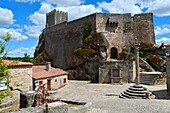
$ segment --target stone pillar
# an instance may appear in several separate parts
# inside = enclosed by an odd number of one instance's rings
[[[136,64],[134,60],[133,63],[133,75],[132,80],[134,83],[136,76]]]
[[[136,85],[139,85],[140,81],[139,68],[139,45],[140,45],[136,39],[135,45],[136,53]]]

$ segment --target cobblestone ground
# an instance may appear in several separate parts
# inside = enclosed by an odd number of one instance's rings
[[[57,93],[53,95],[53,98],[58,99],[56,98],[61,98],[77,100],[89,102],[93,103],[92,104],[93,109],[94,113],[170,113],[170,98],[166,96],[166,85],[161,85],[151,86],[143,85],[146,87],[150,90],[156,95],[156,99],[122,99],[117,96],[131,85],[134,85],[132,84],[115,85],[109,84],[94,84],[90,83],[87,81],[69,81],[69,85],[65,86],[65,87],[60,89]],[[116,96],[106,96],[107,93],[111,93],[115,95]]]

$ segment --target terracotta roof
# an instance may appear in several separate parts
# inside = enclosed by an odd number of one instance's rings
[[[15,61],[6,60],[2,60],[5,65],[6,63],[6,65],[11,67],[18,66],[33,66],[33,64],[29,62],[25,62]]]
[[[67,72],[61,69],[57,68],[55,68],[51,67],[51,71],[47,71],[46,68],[46,66],[44,65],[42,66],[33,66],[32,71],[32,77],[35,79],[39,79],[50,78],[54,77],[69,74]]]
[[[164,44],[164,46],[169,47],[170,47],[170,44]]]

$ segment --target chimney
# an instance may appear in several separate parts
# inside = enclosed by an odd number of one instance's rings
[[[47,71],[51,71],[51,62],[46,62],[46,69]]]

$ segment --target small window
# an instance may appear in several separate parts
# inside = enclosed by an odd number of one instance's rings
[[[57,82],[57,79],[55,79],[55,82]]]
[[[43,81],[39,81],[39,85],[42,85],[43,83]]]
[[[65,77],[63,81],[65,84],[67,81]]]

